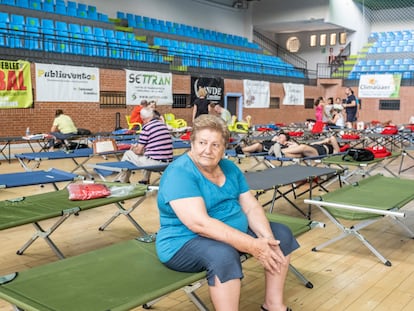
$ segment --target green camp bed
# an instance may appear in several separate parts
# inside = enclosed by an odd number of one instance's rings
[[[326,194],[317,199],[306,199],[305,203],[316,205],[341,231],[340,235],[320,245],[313,248],[315,252],[327,246],[348,236],[355,236],[375,255],[387,266],[391,266],[391,262],[384,257],[362,234],[360,230],[376,222],[386,216],[394,221],[409,233],[410,237],[414,237],[414,233],[401,219],[405,217],[405,213],[398,210],[414,199],[414,180],[401,179],[392,177],[386,177],[379,174],[361,180],[354,184],[345,186],[339,189]],[[348,227],[340,223],[340,219],[349,221],[353,224]]]
[[[35,228],[36,232],[16,253],[20,255],[35,241],[40,237],[46,241],[59,258],[64,258],[63,254],[50,238],[51,234],[67,219],[72,215],[88,209],[94,208],[110,204],[115,204],[118,208],[117,212],[103,225],[98,229],[103,230],[117,217],[122,214],[130,221],[143,236],[151,237],[134,219],[130,214],[145,198],[145,195],[149,188],[143,185],[136,185],[132,191],[127,194],[119,196],[79,201],[73,201],[69,200],[69,193],[67,188],[61,190],[29,196],[0,201],[0,230],[2,230],[26,224],[32,224]],[[52,218],[57,218],[56,222],[48,229],[43,229],[38,222]],[[130,208],[126,209],[123,205],[123,201],[129,200],[139,198]],[[104,183],[109,186],[130,186],[130,184],[110,183]]]
[[[370,161],[359,162],[352,160],[346,161],[342,159],[343,155],[330,156],[323,159],[322,163],[330,167],[338,167],[348,172],[340,177],[344,183],[351,183],[351,178],[354,176],[359,175],[363,177],[367,176],[371,176],[371,173],[376,169],[384,169],[393,176],[398,177],[395,173],[389,169],[389,165],[397,159],[401,154],[401,152],[393,152],[390,156],[382,158],[376,158]]]
[[[22,310],[33,311],[100,311],[107,310],[116,311],[127,310],[142,305],[148,308],[159,298],[176,290],[183,289],[199,310],[208,310],[194,291],[199,288],[199,284],[205,280],[205,272],[195,273],[176,272],[167,268],[158,261],[154,243],[147,243],[134,239],[125,242],[121,242],[104,248],[20,272],[7,275],[0,277],[0,299],[4,299]],[[287,224],[296,236],[311,229],[316,223],[305,219],[273,214],[269,216],[272,221],[277,221]]]

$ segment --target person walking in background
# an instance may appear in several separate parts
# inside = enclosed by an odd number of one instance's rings
[[[346,100],[343,106],[345,108],[346,114],[346,126],[349,128],[355,128],[355,126],[357,119],[358,108],[356,100],[356,98],[352,89],[348,87],[345,89],[345,93],[347,96]]]
[[[198,89],[198,97],[193,103],[193,111],[192,120],[194,123],[194,119],[203,114],[208,114],[209,112],[208,108],[209,106],[209,102],[207,99],[207,91],[204,87]]]
[[[64,143],[64,145],[66,140],[73,136],[77,134],[78,130],[76,126],[71,117],[65,114],[62,109],[57,109],[55,113],[55,117],[51,129],[50,135],[54,136],[48,141],[47,147],[49,151],[53,151],[55,144]]]

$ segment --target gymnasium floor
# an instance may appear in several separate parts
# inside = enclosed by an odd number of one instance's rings
[[[386,267],[359,242],[349,237],[318,252],[312,252],[311,248],[325,241],[337,233],[337,228],[330,224],[327,218],[314,207],[312,219],[327,223],[326,228],[313,230],[304,234],[298,238],[301,248],[292,255],[292,262],[314,285],[313,289],[305,288],[292,274],[288,275],[285,292],[285,301],[294,310],[414,310],[414,241],[389,221],[383,220],[365,229],[364,233],[371,243],[378,247],[384,255],[392,261],[392,267]],[[98,231],[98,227],[115,211],[113,205],[85,211],[77,217],[69,218],[66,223],[55,232],[53,236],[63,252],[68,257],[136,237],[138,232],[124,217],[120,217],[103,232]],[[16,255],[16,250],[24,244],[33,231],[31,224],[11,229],[0,231],[0,276],[58,260],[44,241],[38,241],[21,256]],[[264,291],[262,267],[252,258],[244,263],[245,277],[242,282],[240,311],[259,310],[259,306],[263,303]],[[132,214],[148,232],[156,232],[159,224],[156,203],[156,193],[147,198],[144,203]],[[179,311],[196,309],[182,291],[177,291],[162,299],[153,306],[153,310],[166,310]],[[0,189],[0,200],[54,190],[49,184],[42,188],[38,186],[4,189]],[[45,169],[53,167],[71,171],[74,165],[68,160],[42,161],[40,168]],[[24,171],[17,161],[13,160],[11,164],[1,159],[0,173],[19,172]],[[298,212],[281,200],[276,205],[276,211],[300,217]],[[206,284],[196,292],[212,310]],[[409,204],[406,208],[408,216],[407,223],[414,229],[414,204]],[[0,300],[0,311],[11,311],[12,307],[6,302]],[[400,176],[406,178],[414,178],[414,168]],[[242,159],[241,167],[251,167],[250,159]],[[141,177],[139,172],[132,176],[132,181],[138,181]],[[94,158],[89,163],[106,161],[101,158]],[[398,171],[399,160],[392,167],[394,172]],[[269,195],[264,195],[259,201],[265,202]],[[303,197],[295,201],[303,206]],[[334,183],[329,190],[334,190],[338,184]],[[22,152],[26,150],[15,149],[14,152]],[[48,224],[54,221],[44,221]]]

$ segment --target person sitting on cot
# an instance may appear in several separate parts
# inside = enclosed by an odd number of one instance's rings
[[[268,221],[261,205],[250,191],[246,180],[242,172],[232,161],[223,158],[225,150],[230,134],[226,124],[221,118],[208,114],[203,114],[194,120],[191,136],[191,149],[171,163],[162,175],[158,195],[158,206],[160,218],[160,229],[157,234],[156,247],[159,260],[171,269],[183,272],[196,272],[205,271],[211,299],[216,311],[239,311],[240,292],[243,275],[240,253],[249,253],[262,264],[265,276],[263,280],[266,286],[262,311],[290,310],[283,301],[284,284],[289,265],[290,255],[299,245],[288,227],[282,224]]]

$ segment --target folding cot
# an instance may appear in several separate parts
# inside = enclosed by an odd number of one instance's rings
[[[117,157],[124,151],[122,150],[114,152],[101,153],[97,154],[94,153],[92,148],[84,148],[78,149],[68,152],[64,151],[44,152],[26,153],[17,154],[15,155],[18,160],[22,166],[26,171],[30,171],[34,168],[38,168],[41,161],[52,160],[57,160],[68,159],[72,160],[75,165],[75,168],[71,170],[71,174],[79,169],[84,171],[86,175],[90,177],[90,173],[86,170],[85,164],[94,156],[99,155],[101,156],[114,155]],[[34,161],[33,167],[29,167],[29,162]],[[81,161],[77,160],[80,158],[84,159]]]
[[[158,298],[180,289],[184,289],[187,295],[199,310],[209,310],[195,292],[204,282],[206,272],[192,273],[177,272],[167,268],[159,262],[155,250],[154,243],[146,243],[135,239],[116,244],[100,249],[24,271],[13,273],[0,277],[0,298],[9,302],[22,310],[31,311],[48,310],[83,311],[100,311],[104,310],[119,311],[126,310],[143,305],[147,309]],[[271,221],[276,221],[288,225],[296,236],[322,224],[303,219],[289,216],[272,214],[268,216]],[[312,284],[291,265],[291,269],[308,288],[313,288]]]
[[[310,219],[311,215],[311,208],[310,204],[306,213],[286,195],[293,192],[296,197],[309,192],[309,197],[312,198],[312,190],[318,187],[326,192],[328,191],[323,185],[324,183],[338,175],[340,171],[331,168],[311,167],[299,165],[289,165],[289,166],[270,168],[262,171],[252,172],[246,172],[245,176],[249,185],[250,189],[256,191],[256,198],[268,191],[273,190],[273,195],[271,200],[263,205],[265,206],[270,204],[270,209],[268,210],[272,213],[276,199],[283,198],[293,206],[298,211],[304,216]],[[304,191],[298,194],[295,192],[304,182],[308,183],[309,187]],[[291,188],[283,192],[280,188],[284,186],[288,186]]]
[[[409,233],[410,237],[414,238],[414,231],[405,225],[400,219],[406,215],[398,210],[414,199],[414,180],[401,179],[392,177],[386,177],[379,174],[361,180],[354,184],[345,186],[339,189],[323,195],[319,198],[310,199],[306,199],[305,203],[316,205],[339,229],[342,233],[338,236],[313,248],[315,252],[327,246],[348,236],[354,236],[360,240],[365,246],[387,266],[391,266],[391,262],[384,257],[362,234],[360,230],[376,222],[386,216],[388,216],[401,226]],[[348,227],[340,222],[340,219],[353,222],[353,225]]]
[[[414,150],[414,146],[409,146],[405,148],[404,148],[401,154],[401,162],[400,162],[398,175],[409,170],[414,167],[414,165],[410,165],[403,168],[404,164],[404,160],[407,158],[414,160],[414,156],[411,154],[409,153],[412,152]]]
[[[38,171],[26,172],[21,172],[4,174],[0,174],[0,188],[8,188],[25,186],[36,185],[52,184],[55,190],[59,190],[57,184],[58,182],[73,181],[76,179],[81,179],[81,177],[75,174],[52,168],[52,169]]]
[[[387,167],[398,158],[401,154],[401,152],[393,152],[390,156],[382,158],[374,158],[373,160],[369,161],[360,162],[352,160],[343,160],[342,155],[337,155],[326,157],[322,159],[322,163],[330,167],[335,166],[347,171],[348,172],[340,177],[344,183],[349,183],[352,176],[356,175],[360,175],[363,177],[370,176],[373,171],[377,169],[384,169],[393,176],[396,177],[398,176]],[[349,169],[352,167],[353,169]]]
[[[32,152],[35,152],[34,148],[31,142],[37,142],[42,148],[44,139],[43,137],[39,137],[35,139],[29,140],[31,139],[25,139],[21,136],[14,136],[12,137],[0,137],[0,153],[4,158],[6,160],[10,163],[12,156],[11,151],[11,147],[12,143],[19,142],[26,142],[29,146]]]
[[[81,211],[106,205],[115,204],[119,210],[103,225],[98,230],[103,230],[117,217],[122,214],[126,216],[127,218],[144,237],[151,239],[151,235],[147,234],[145,230],[139,225],[131,215],[131,212],[146,198],[145,194],[150,188],[143,185],[135,185],[133,189],[129,193],[118,196],[88,200],[76,201],[69,200],[69,193],[66,188],[61,190],[29,196],[0,201],[0,230],[2,230],[26,224],[32,224],[35,228],[35,233],[16,253],[20,255],[39,237],[44,239],[59,258],[65,258],[62,253],[50,238],[51,234],[66,220],[72,215],[76,215]],[[57,218],[56,222],[47,229],[43,229],[39,222],[52,218]],[[123,201],[140,198],[127,209],[123,206]],[[109,186],[130,186],[130,184],[110,183],[105,183]]]
[[[246,158],[252,158],[255,162],[253,166],[246,170],[247,171],[251,171],[256,168],[260,167],[260,165],[262,165],[266,168],[268,168],[269,167],[265,160],[265,158],[268,154],[268,152],[258,152],[246,154],[237,154],[235,150],[236,149],[227,149],[225,152],[225,157],[230,158],[236,158],[238,163],[241,163],[241,159]]]

